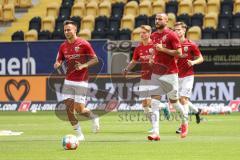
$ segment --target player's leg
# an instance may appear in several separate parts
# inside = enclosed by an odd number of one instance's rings
[[[90,110],[85,106],[86,102],[86,96],[88,84],[87,82],[81,81],[83,82],[78,82],[76,86],[75,87],[75,99],[74,108],[79,114],[84,116],[92,120],[92,130],[95,134],[96,133],[100,130],[99,120],[99,117],[96,115]]]
[[[70,86],[71,82],[67,80],[65,80],[62,92],[64,100],[64,104],[66,105],[66,110],[68,118],[70,122],[73,127],[73,128],[76,132],[77,137],[79,141],[81,141],[85,140],[84,136],[82,132],[81,127],[76,117],[75,118],[74,104],[75,106],[74,97],[74,90],[72,86],[71,85]]]
[[[195,106],[191,103],[189,99],[190,99],[192,92],[193,85],[194,81],[194,76],[192,75],[190,76],[189,76],[179,79],[179,85],[181,85],[181,90],[179,92],[180,96],[180,100],[181,104],[185,106],[188,111],[189,114],[190,112],[194,114],[195,114],[196,118],[196,122],[199,123],[200,123],[200,114],[201,110],[200,110]]]
[[[152,125],[152,134],[148,136],[148,139],[151,140],[156,140],[156,141],[160,140],[159,131],[159,109],[160,109],[159,107],[161,103],[160,100],[161,97],[159,96],[152,96],[151,104],[152,110],[152,114],[151,112],[150,117]]]
[[[144,110],[144,112],[146,115],[152,112],[151,109],[151,98],[149,94],[149,86],[150,80],[141,79],[139,85],[139,100],[143,101],[142,102],[142,106]]]
[[[180,115],[181,119],[181,136],[182,138],[186,137],[186,136],[188,132],[188,114],[184,108],[180,103],[178,99],[179,99],[178,90],[178,75],[176,74],[172,74],[170,75],[166,75],[162,77],[162,80],[166,80],[164,81],[171,83],[172,87],[172,90],[169,92],[167,94],[169,100],[172,105]]]

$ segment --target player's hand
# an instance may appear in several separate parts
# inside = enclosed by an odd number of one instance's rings
[[[87,68],[88,67],[86,63],[82,64],[79,62],[75,61],[76,65],[75,63],[75,69],[78,70],[82,70],[83,68]]]
[[[127,68],[124,68],[122,71],[122,73],[125,77],[128,73],[128,72]]]
[[[189,66],[193,66],[194,64],[194,62],[190,60],[187,61],[189,62],[187,62]]]
[[[153,58],[153,56],[150,56],[149,60],[149,64],[152,65],[154,61]]]
[[[56,69],[60,67],[61,65],[61,63],[57,61],[54,63],[54,68]]]
[[[162,43],[157,44],[155,45],[156,49],[156,50],[161,51],[163,50],[163,46]]]

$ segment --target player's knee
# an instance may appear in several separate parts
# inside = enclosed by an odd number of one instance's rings
[[[142,106],[145,107],[150,107],[151,105],[151,99],[144,99],[142,102]]]
[[[68,107],[69,107],[73,106],[74,102],[74,100],[69,98],[65,100],[64,99],[64,104]]]
[[[81,114],[82,113],[84,112],[85,106],[84,104],[75,102],[74,104],[74,108],[77,112]]]
[[[182,105],[183,105],[187,104],[188,100],[188,98],[186,97],[180,97],[180,99],[179,100]]]

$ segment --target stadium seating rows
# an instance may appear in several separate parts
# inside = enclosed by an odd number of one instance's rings
[[[168,27],[172,28],[176,21],[184,21],[189,27],[187,34],[188,37],[193,40],[219,38],[217,39],[240,38],[240,0],[169,0],[91,0],[62,0],[60,3],[54,2],[49,3],[46,9],[46,17],[32,17],[29,23],[29,31],[22,36],[22,32],[16,31],[12,36],[12,40],[39,40],[60,39],[64,39],[63,28],[63,21],[67,19],[73,19],[78,25],[78,35],[88,40],[91,39],[100,39],[123,40],[139,40],[139,26],[146,23],[154,28],[155,13],[166,12],[169,18]],[[0,21],[2,12],[0,9]],[[21,37],[20,39],[17,35]]]

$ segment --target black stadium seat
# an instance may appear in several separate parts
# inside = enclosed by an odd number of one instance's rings
[[[34,17],[30,20],[29,25],[29,30],[34,29],[38,31],[36,32],[39,32],[41,28],[41,17],[37,16],[38,17]]]
[[[24,40],[24,32],[21,30],[14,32],[11,37],[12,41],[18,41],[21,40],[19,41]]]

